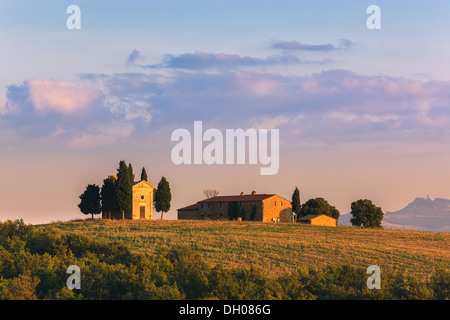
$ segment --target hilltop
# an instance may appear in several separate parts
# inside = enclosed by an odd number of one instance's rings
[[[384,220],[386,227],[390,227],[407,229],[426,230],[446,232],[450,232],[450,200],[440,198],[436,198],[433,200],[428,197],[426,198],[422,198],[418,197],[404,208],[394,212],[386,212]]]
[[[391,269],[402,270],[406,274],[413,274],[423,278],[429,276],[434,269],[441,267],[449,267],[450,256],[449,247],[450,234],[418,231],[388,230],[372,230],[346,226],[330,227],[315,226],[287,223],[268,223],[248,221],[229,221],[157,220],[148,221],[106,220],[98,219],[51,224],[63,233],[79,233],[88,235],[94,238],[118,241],[128,246],[133,252],[151,254],[164,246],[172,247],[180,244],[185,245],[196,251],[211,265],[222,264],[226,267],[244,267],[255,266],[268,273],[279,274],[293,271],[300,267],[317,268],[350,264],[356,267],[367,267],[374,264],[379,266],[382,270]]]
[[[382,226],[388,229],[419,230],[441,232],[450,232],[450,200],[440,198],[436,198],[433,200],[428,196],[425,198],[417,197],[415,200],[402,209],[394,212],[386,212],[382,221]],[[339,224],[344,225],[351,225],[350,221],[351,215],[346,214],[339,217]]]

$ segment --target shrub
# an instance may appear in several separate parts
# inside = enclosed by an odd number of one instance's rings
[[[32,277],[27,275],[18,275],[20,276],[10,279],[6,279],[0,278],[0,300],[33,300],[37,299],[35,293],[35,289],[40,280],[36,277]]]
[[[435,300],[436,299],[450,299],[450,270],[448,269],[439,269],[434,273],[430,280],[430,286],[433,291]]]

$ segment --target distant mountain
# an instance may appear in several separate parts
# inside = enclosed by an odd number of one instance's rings
[[[382,226],[387,229],[423,230],[442,232],[450,232],[450,199],[435,198],[433,201],[428,195],[425,199],[419,197],[402,209],[394,212],[386,212],[382,221]],[[342,225],[350,225],[351,214],[344,214],[339,217],[338,223]]]

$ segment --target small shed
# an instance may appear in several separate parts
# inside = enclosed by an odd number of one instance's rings
[[[298,222],[306,224],[322,226],[331,226],[335,227],[337,224],[337,219],[335,219],[331,217],[324,214],[312,214],[304,216],[298,219]]]

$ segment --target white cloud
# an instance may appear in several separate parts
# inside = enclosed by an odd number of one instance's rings
[[[146,102],[144,98],[137,98],[123,97],[109,96],[106,101],[107,106],[110,108],[111,112],[116,113],[123,114],[125,120],[141,119],[148,123],[151,120],[152,116],[150,112],[152,106],[150,103]]]
[[[356,120],[358,121],[362,120],[370,122],[385,122],[391,120],[399,120],[400,116],[396,115],[392,115],[388,114],[384,115],[379,115],[365,114],[359,115],[355,113],[333,112],[332,112],[327,115],[327,118],[336,120],[340,120],[346,123],[349,123]]]
[[[303,115],[289,116],[284,115],[281,115],[272,117],[267,116],[263,116],[256,118],[251,121],[251,124],[254,129],[278,129],[286,125],[292,125],[297,124],[299,120],[303,119],[304,117]]]

